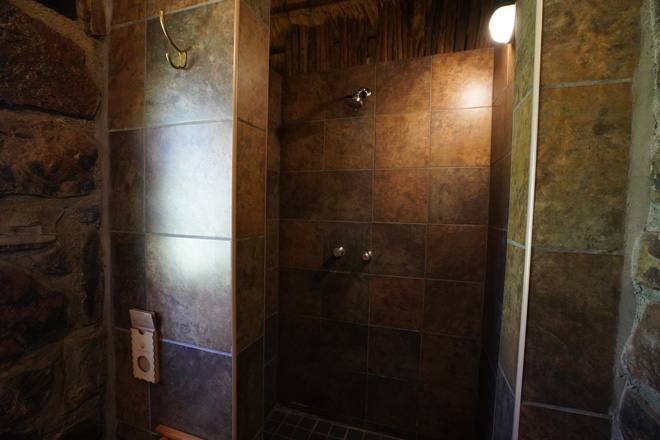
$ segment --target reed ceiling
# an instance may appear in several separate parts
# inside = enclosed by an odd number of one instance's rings
[[[486,29],[494,0],[271,0],[271,65],[281,73],[288,75],[321,71],[373,62],[403,59],[482,48],[492,45]]]

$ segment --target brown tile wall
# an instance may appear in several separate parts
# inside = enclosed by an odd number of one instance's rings
[[[507,239],[509,215],[509,199],[512,159],[512,147],[515,51],[513,45],[496,45],[494,49],[493,104],[492,129],[492,145],[490,159],[490,179],[488,199],[488,229],[486,275],[481,333],[481,366],[479,381],[479,431],[486,438],[491,438],[495,411],[495,397],[498,389],[507,386],[499,371],[498,367],[504,293],[505,268],[507,267]]]
[[[109,62],[110,194],[111,279],[116,365],[117,438],[147,438],[154,427],[161,423],[206,439],[231,439],[232,433],[232,233],[233,126],[234,26],[235,1],[228,0],[182,10],[177,9],[197,5],[200,1],[123,0],[115,3],[110,39],[111,53]],[[130,307],[156,311],[160,340],[161,381],[156,385],[133,379],[130,364]],[[167,27],[174,41],[189,49],[187,69],[175,70],[168,64],[163,54],[170,49],[157,20],[158,8],[167,8]],[[238,271],[246,302],[263,300],[263,266],[259,267],[260,278]],[[263,255],[263,229],[259,238],[246,246],[254,260]],[[259,131],[265,152],[266,124]],[[238,315],[252,324],[258,317]],[[248,200],[257,205],[265,194]],[[252,148],[257,141],[240,139]],[[261,252],[253,245],[262,243]]]
[[[273,186],[279,173],[281,188],[270,188],[271,199],[281,194],[279,213],[279,321],[278,400],[303,406],[335,419],[406,437],[441,438],[449,432],[456,438],[476,437],[477,397],[487,243],[491,230],[505,230],[509,148],[501,144],[499,157],[491,158],[491,139],[493,83],[493,51],[485,50],[379,64],[284,78],[282,90],[281,173],[268,167]],[[369,87],[373,93],[358,112],[343,105],[342,98],[360,87]],[[334,246],[344,246],[347,254],[338,260],[331,255]],[[373,262],[363,263],[361,253],[373,250]],[[493,226],[489,227],[489,198],[492,205]]]
[[[610,423],[608,417],[612,396],[614,358],[626,204],[625,198],[631,125],[631,80],[637,60],[639,8],[642,1],[629,2],[624,6],[616,2],[607,2],[594,9],[584,1],[567,3],[559,0],[546,0],[544,4],[538,146],[534,214],[533,243],[525,243],[525,228],[531,112],[530,92],[535,0],[518,2],[520,26],[517,33],[515,105],[513,128],[509,228],[510,250],[522,255],[526,246],[533,246],[522,398],[524,402],[521,419],[520,438],[610,438]],[[522,257],[507,258],[500,358],[500,366],[509,385],[515,391],[518,334],[522,269]],[[509,420],[496,420],[496,431],[507,426]],[[495,405],[509,401],[509,397],[500,392]],[[583,17],[579,26],[568,18],[577,14]],[[624,44],[609,44],[614,39]]]

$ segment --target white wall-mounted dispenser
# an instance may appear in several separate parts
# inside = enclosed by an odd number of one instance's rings
[[[159,380],[158,355],[158,341],[157,332],[155,326],[155,313],[137,309],[130,309],[131,327],[131,337],[132,353],[133,375],[135,378],[142,379],[152,383],[157,383]]]

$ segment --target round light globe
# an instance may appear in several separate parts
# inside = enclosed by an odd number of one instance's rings
[[[489,29],[493,40],[499,43],[508,43],[511,39],[514,30],[515,14],[515,4],[509,5],[498,8],[493,14],[489,23]]]

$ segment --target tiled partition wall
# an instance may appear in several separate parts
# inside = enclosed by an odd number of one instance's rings
[[[245,0],[239,4],[236,100],[236,184],[235,212],[236,242],[236,275],[235,300],[237,365],[236,372],[237,429],[236,436],[237,440],[250,440],[261,435],[264,408],[264,382],[265,302],[266,234],[266,196],[268,109],[269,68],[268,64],[270,7],[269,0]]]
[[[279,226],[280,158],[281,111],[282,93],[282,76],[274,70],[270,68],[269,76],[268,105],[269,113],[267,147],[267,181],[266,204],[266,250],[265,323],[264,332],[265,336],[264,359],[264,415],[268,414],[275,404],[277,399],[277,390],[276,383],[277,379],[278,327]]]
[[[524,368],[520,439],[557,438],[610,438],[609,410],[612,398],[613,368],[623,246],[627,168],[631,118],[631,82],[637,58],[640,1],[622,3],[609,1],[595,9],[586,1],[568,2],[544,0],[538,149],[528,325]],[[517,35],[516,80],[508,254],[500,358],[506,386],[498,387],[497,404],[502,410],[496,420],[495,432],[508,432],[512,417],[515,382],[523,266],[525,224],[531,115],[531,80],[535,1],[518,1],[520,24]],[[572,16],[586,17],[587,25],[565,20]]]
[[[241,4],[240,26],[250,30],[239,34],[237,103],[234,98],[235,16],[236,4],[229,0],[203,3],[193,0],[175,2],[115,0],[109,59],[110,192],[111,268],[116,369],[117,439],[149,439],[152,428],[161,423],[206,439],[229,439],[232,435],[232,353],[239,350],[237,388],[250,400],[259,384],[252,379],[255,366],[260,369],[262,314],[257,306],[248,313],[238,310],[238,347],[232,347],[232,247],[238,247],[235,291],[239,306],[263,296],[263,239],[265,195],[252,197],[252,188],[261,185],[261,194],[265,189],[265,171],[258,173],[260,165],[264,169],[266,120],[265,109],[245,104],[266,100],[267,70],[250,65],[253,59],[267,59],[267,28],[257,10]],[[133,307],[156,311],[160,335],[160,383],[150,384],[132,378],[128,310]],[[167,8],[166,23],[173,40],[188,51],[188,67],[182,71],[171,67],[163,54],[171,50],[156,18],[159,8]],[[238,399],[239,420],[245,420],[246,401]],[[233,179],[241,200],[234,210]],[[233,173],[234,161],[239,172],[235,179]],[[233,231],[234,215],[240,227]],[[262,420],[259,409],[257,427]]]
[[[278,398],[334,419],[409,438],[473,438],[475,434],[482,307],[487,243],[492,90],[493,86],[493,53],[491,49],[364,66],[285,78],[283,88],[281,164]],[[370,87],[372,94],[356,112],[343,104],[343,97],[361,87]],[[347,255],[337,260],[331,255],[334,246],[345,246]],[[364,264],[360,254],[373,250],[374,260]]]
[[[506,256],[509,198],[511,167],[511,151],[514,86],[514,45],[495,45],[494,54],[493,111],[489,209],[486,278],[484,296],[479,393],[479,430],[483,438],[491,438],[492,434],[498,364]]]

